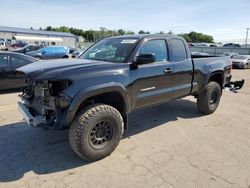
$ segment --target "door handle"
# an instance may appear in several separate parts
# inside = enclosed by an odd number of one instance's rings
[[[168,68],[164,70],[164,73],[169,74],[167,73],[172,73],[172,72],[171,68]]]

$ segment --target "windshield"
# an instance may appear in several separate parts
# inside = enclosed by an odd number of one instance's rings
[[[237,55],[239,56],[234,56],[233,59],[247,59],[249,57],[245,56],[241,56]]]
[[[124,63],[126,59],[132,50],[135,45],[137,41],[137,39],[133,39],[129,38],[125,39],[117,38],[111,38],[107,39],[104,39],[95,44],[83,53],[79,58],[81,59],[85,59],[96,60],[113,62],[118,63]]]

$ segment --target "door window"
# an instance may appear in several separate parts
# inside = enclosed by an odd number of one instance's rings
[[[3,66],[7,66],[8,64],[8,56],[6,55],[0,55],[0,67]]]
[[[18,67],[23,66],[29,63],[28,61],[21,57],[18,57],[14,56],[10,58],[11,65],[14,67]]]
[[[150,40],[144,43],[140,48],[138,52],[138,56],[139,55],[147,53],[155,54],[156,62],[164,62],[168,60],[168,55],[167,51],[166,44],[165,40],[161,40],[163,39],[159,40]]]

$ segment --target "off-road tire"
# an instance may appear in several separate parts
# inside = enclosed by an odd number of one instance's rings
[[[118,110],[111,106],[103,104],[95,104],[87,107],[79,111],[76,116],[73,120],[70,127],[69,132],[69,141],[72,148],[75,153],[82,158],[88,161],[94,161],[102,159],[110,155],[114,151],[122,137],[124,126],[123,119],[121,115]],[[107,142],[105,147],[101,148],[96,148],[99,143],[96,146],[91,139],[93,139],[93,131],[99,123],[97,123],[102,121],[106,121],[113,125],[113,129],[112,138]],[[103,124],[101,128],[105,128],[107,124]]]
[[[203,92],[198,95],[197,100],[197,104],[198,110],[202,113],[207,115],[213,113],[217,108],[219,104],[221,95],[221,86],[216,82],[209,82],[206,86]]]

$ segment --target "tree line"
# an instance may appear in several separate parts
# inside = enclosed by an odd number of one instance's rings
[[[178,35],[182,36],[187,42],[194,43],[203,43],[201,42],[208,43],[214,43],[214,40],[212,36],[201,33],[196,32],[192,31],[189,33],[182,33]]]
[[[115,30],[111,30],[100,26],[100,30],[84,30],[71,27],[61,26],[62,27],[57,27],[47,26],[44,30],[40,26],[40,30],[52,31],[63,32],[71,33],[77,36],[80,36],[84,38],[86,42],[94,42],[103,38],[111,36],[128,35],[132,34],[136,34],[135,32],[128,30],[121,29]],[[192,43],[213,43],[214,41],[213,37],[209,35],[197,32],[191,31],[192,32],[178,34],[178,35],[183,37],[187,42]],[[157,34],[168,34],[172,35],[175,34],[171,31],[167,32],[161,31]],[[148,31],[141,30],[137,33],[140,34],[150,34],[150,32]]]

